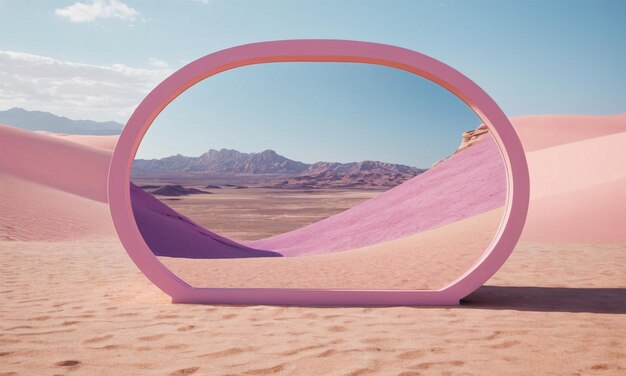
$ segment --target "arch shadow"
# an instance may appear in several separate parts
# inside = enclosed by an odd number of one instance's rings
[[[461,301],[462,306],[468,308],[478,308],[500,310],[516,310],[520,311],[590,313],[619,314],[626,314],[626,288],[571,288],[549,287],[511,286],[483,286]]]

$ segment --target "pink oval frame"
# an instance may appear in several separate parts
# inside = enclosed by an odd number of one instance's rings
[[[521,234],[528,210],[529,196],[529,179],[527,165],[522,146],[509,120],[495,102],[477,85],[458,71],[428,56],[408,49],[377,43],[343,40],[285,40],[247,44],[215,52],[188,64],[168,77],[146,96],[131,116],[120,136],[111,161],[108,184],[108,198],[114,226],[125,249],[138,268],[158,287],[170,296],[174,303],[253,304],[337,306],[358,305],[372,306],[411,305],[455,305],[493,276],[509,257]],[[196,288],[189,285],[175,275],[157,259],[143,239],[135,222],[131,205],[129,184],[133,160],[142,138],[161,111],[180,94],[201,80],[224,71],[244,66],[271,62],[348,62],[373,64],[395,68],[416,74],[444,87],[472,108],[491,130],[502,153],[508,180],[507,202],[503,219],[494,240],[474,266],[441,290],[339,290],[317,289],[250,288]]]

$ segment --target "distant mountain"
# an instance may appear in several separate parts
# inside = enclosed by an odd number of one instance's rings
[[[258,153],[244,153],[234,150],[225,149],[217,150],[212,149],[198,157],[189,157],[177,155],[159,159],[144,160],[136,159],[133,166],[133,170],[155,172],[203,172],[233,174],[278,174],[291,175],[300,173],[307,169],[310,165],[300,162],[291,160],[280,155],[271,149]]]
[[[424,169],[389,163],[374,161],[362,161],[349,163],[317,162],[301,173],[276,183],[274,187],[287,188],[355,188],[394,187],[416,176],[425,171]]]
[[[312,188],[359,188],[393,187],[425,171],[422,169],[396,164],[374,161],[367,161],[346,163],[330,162],[320,162],[309,164],[291,160],[278,154],[272,150],[268,150],[258,153],[244,153],[234,150],[225,149],[217,150],[212,149],[198,157],[189,157],[177,155],[164,158],[147,160],[141,159],[135,159],[133,166],[133,176],[145,176],[151,173],[192,173],[199,172],[236,175],[241,174],[271,174],[282,175],[282,177],[269,180],[264,186],[279,188],[305,189]]]
[[[0,111],[0,123],[31,131],[46,131],[56,133],[61,133],[79,135],[116,135],[120,134],[123,128],[122,124],[113,121],[105,122],[99,122],[88,120],[74,120],[58,116],[48,112],[36,111],[30,111],[20,108],[14,108],[4,111]]]

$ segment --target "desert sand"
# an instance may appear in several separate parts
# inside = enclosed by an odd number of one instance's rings
[[[340,189],[298,190],[291,190],[272,188],[249,188],[247,189],[228,189],[212,190],[216,194],[204,195],[192,195],[177,197],[158,197],[161,201],[177,212],[191,219],[200,226],[237,241],[258,240],[297,229],[343,211],[380,194],[383,190],[344,190]],[[237,211],[237,216],[231,216],[233,211]],[[250,205],[251,200],[255,205]]]
[[[362,375],[473,374],[622,375],[626,370],[625,280],[626,249],[625,245],[569,245],[522,242],[505,265],[488,284],[471,295],[462,306],[450,308],[318,308],[302,307],[174,305],[136,269],[116,239],[107,241],[23,242],[2,242],[0,330],[0,374],[114,375],[125,374],[180,375],[190,374],[247,375],[279,374],[290,375]]]
[[[620,375],[626,373],[626,212],[626,180],[623,175],[598,176],[569,162],[557,147],[586,147],[599,140],[626,132],[625,115],[610,117],[546,117],[513,119],[525,145],[541,145],[528,153],[531,177],[550,161],[533,160],[532,152],[553,152],[549,159],[560,162],[559,173],[576,184],[574,189],[543,187],[533,179],[533,198],[524,235],[510,259],[486,285],[468,297],[461,306],[441,308],[341,308],[174,305],[137,270],[115,237],[102,196],[77,186],[70,188],[54,174],[45,174],[37,169],[25,173],[16,167],[4,144],[1,148],[0,229],[1,279],[0,286],[0,375],[63,374],[108,375],[131,374],[211,374],[252,375],[273,374],[348,375],[487,374]],[[624,158],[624,148],[608,149],[609,142],[586,158]],[[28,169],[50,156],[26,144],[20,150],[35,159]],[[567,126],[576,120],[584,128],[583,137],[572,138]],[[543,125],[552,133],[549,144],[537,141]],[[78,184],[82,184],[63,167],[55,173]],[[6,127],[0,127],[0,143],[7,139]]]
[[[142,237],[155,255],[160,256],[185,257],[190,259],[203,258],[207,259],[218,258],[274,257],[282,257],[277,253],[249,248],[202,227],[176,212],[153,196],[131,183],[130,192],[134,216],[137,226],[141,231]]]

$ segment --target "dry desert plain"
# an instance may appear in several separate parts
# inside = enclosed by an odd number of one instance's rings
[[[303,375],[354,375],[487,374],[620,375],[626,372],[626,226],[626,115],[613,116],[532,116],[512,119],[526,150],[533,184],[529,218],[521,240],[510,259],[494,277],[457,307],[424,308],[217,306],[171,304],[168,297],[148,282],[127,257],[113,230],[102,185],[106,180],[106,162],[115,139],[37,134],[0,127],[0,275],[0,375],[230,374],[235,375],[290,374]]]
[[[261,239],[294,230],[348,209],[361,202],[378,195],[382,191],[376,190],[355,190],[333,189],[305,190],[289,190],[273,188],[247,188],[245,189],[230,189],[210,190],[214,194],[206,195],[201,194],[176,197],[160,197],[159,199],[167,205],[202,226],[224,236],[241,241]],[[199,185],[194,188],[203,188]]]

